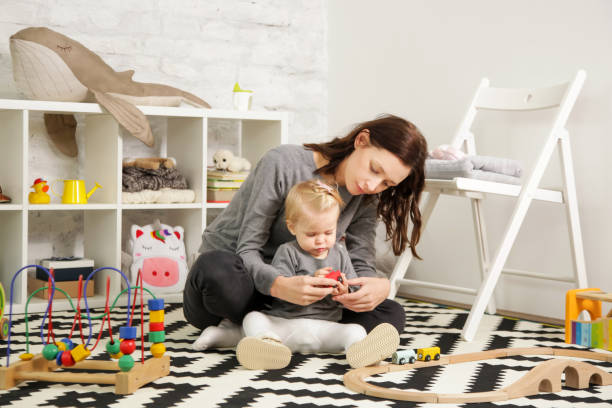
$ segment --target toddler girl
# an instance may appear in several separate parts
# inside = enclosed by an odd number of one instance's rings
[[[291,303],[275,298],[265,310],[249,312],[243,321],[244,338],[239,342],[236,350],[238,361],[245,367],[251,369],[273,369],[284,368],[289,364],[292,352],[312,353],[317,352],[345,352],[349,364],[354,368],[370,365],[385,359],[394,352],[399,344],[399,336],[396,329],[388,323],[381,323],[367,335],[365,330],[360,324],[344,324],[338,323],[342,316],[342,305],[330,297],[349,292],[348,279],[357,278],[347,251],[342,244],[336,242],[336,231],[338,218],[343,202],[337,190],[319,180],[311,180],[297,184],[289,191],[285,203],[286,226],[295,239],[280,246],[275,253],[272,263],[283,276],[309,275],[324,276],[333,270],[341,271],[341,279],[329,282],[334,288],[332,294],[318,301],[304,306]]]

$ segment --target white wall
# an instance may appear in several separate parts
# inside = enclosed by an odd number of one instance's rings
[[[96,53],[116,71],[135,69],[134,80],[141,82],[157,82],[177,87],[196,94],[218,109],[231,109],[231,92],[237,78],[243,88],[254,90],[253,110],[281,110],[290,112],[289,137],[292,143],[321,139],[327,131],[327,94],[326,5],[323,0],[286,1],[282,0],[159,0],[134,1],[112,0],[97,1],[91,0],[0,0],[0,98],[22,98],[14,82],[8,38],[21,29],[32,26],[46,26],[78,41]],[[82,255],[82,214],[59,212],[52,217],[42,217],[36,212],[29,223],[33,240],[30,244],[36,259],[51,256]],[[49,142],[41,118],[32,125],[29,143],[30,153],[30,174],[32,178],[43,177],[48,180],[79,178],[83,162],[63,155]],[[164,124],[152,117],[151,122],[157,143],[151,150],[131,136],[124,137],[124,156],[159,156],[160,139],[166,134]],[[209,131],[209,164],[216,148],[236,146],[236,128],[222,123]],[[77,130],[77,144],[82,142],[83,124]],[[10,174],[0,174],[0,186]],[[92,185],[95,180],[86,180],[87,186]],[[5,189],[4,194],[11,196],[11,192]]]
[[[431,148],[450,141],[481,77],[488,77],[494,87],[534,87],[568,81],[580,67],[587,71],[588,78],[567,126],[571,137],[589,284],[612,292],[612,217],[609,203],[612,198],[610,162],[612,145],[612,3],[606,0],[539,0],[494,1],[484,0],[453,1],[399,0],[337,0],[329,2],[329,129],[331,134],[343,133],[347,125],[369,119],[382,112],[399,114],[415,122],[425,135]],[[478,269],[469,201],[442,197],[417,249],[425,260],[411,264],[407,277],[474,287],[478,285]],[[508,263],[509,267],[566,276],[572,273],[565,215],[562,207],[537,202],[530,210]],[[475,130],[490,129],[487,134],[476,134],[479,153],[522,159],[525,171],[529,172],[538,151],[534,146],[542,137],[552,116],[539,112],[528,115],[528,126],[520,127],[513,117],[491,114],[475,124]],[[495,294],[499,308],[559,318],[563,317],[565,291],[571,288],[568,284],[506,276],[501,278]],[[511,209],[512,201],[496,198],[484,206],[490,245],[496,249]],[[407,292],[470,303],[472,297],[431,290],[408,288]],[[543,182],[546,187],[559,185],[559,162],[556,154]]]

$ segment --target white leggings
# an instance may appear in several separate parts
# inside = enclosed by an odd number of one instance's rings
[[[243,326],[245,336],[254,337],[267,336],[280,341],[294,352],[307,353],[325,352],[332,353],[345,352],[350,345],[366,337],[366,330],[360,324],[345,324],[318,319],[300,318],[291,319],[272,316],[260,312],[254,311],[249,313],[244,317]]]

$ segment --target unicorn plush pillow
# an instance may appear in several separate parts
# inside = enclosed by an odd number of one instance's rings
[[[173,227],[163,224],[157,223],[143,226],[132,225],[128,249],[132,254],[132,264],[130,268],[130,284],[136,284],[138,271],[141,271],[144,287],[155,293],[170,293],[182,291],[184,287],[188,270],[187,271],[186,255],[184,241],[184,229],[180,226]]]

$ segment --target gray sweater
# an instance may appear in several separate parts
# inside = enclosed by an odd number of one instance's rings
[[[217,249],[235,252],[241,257],[248,272],[252,274],[255,286],[261,293],[269,295],[272,283],[280,275],[280,271],[270,264],[276,250],[280,245],[294,239],[286,227],[284,202],[288,192],[294,184],[317,177],[314,173],[316,169],[313,152],[298,145],[282,145],[268,151],[257,164],[230,203],[212,223],[208,225],[203,234],[203,242],[200,248],[200,252],[212,249]],[[339,191],[345,205],[339,217],[337,231],[337,241],[345,235],[345,244],[357,275],[361,277],[376,277],[375,262],[376,199],[364,204],[365,196],[352,196],[344,187],[340,187]]]
[[[303,250],[295,240],[284,244],[279,247],[272,261],[272,265],[278,268],[280,274],[288,277],[302,275],[314,276],[316,270],[326,267],[330,267],[334,270],[338,270],[345,275],[349,280],[357,277],[351,263],[347,250],[339,243],[330,249],[325,259],[317,259]],[[342,316],[342,305],[334,300],[329,295],[319,301],[306,306],[294,304],[275,298],[264,312],[271,315],[286,318],[310,318],[334,321],[339,321]]]

